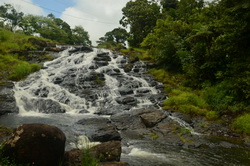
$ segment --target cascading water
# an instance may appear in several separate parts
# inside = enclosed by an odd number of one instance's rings
[[[77,51],[72,47],[60,53],[60,55],[57,59],[45,63],[43,69],[31,75],[26,80],[15,83],[15,97],[17,105],[19,109],[19,114],[8,115],[1,118],[0,124],[13,127],[26,123],[45,123],[57,126],[63,130],[67,137],[67,149],[78,147],[84,147],[86,142],[90,144],[87,137],[85,135],[87,131],[79,127],[77,123],[84,118],[111,118],[115,121],[117,114],[124,112],[129,116],[135,111],[142,109],[156,109],[160,110],[160,115],[164,117],[169,117],[167,122],[172,120],[190,130],[193,130],[189,125],[177,117],[173,117],[169,114],[165,116],[165,112],[158,107],[166,97],[162,92],[163,87],[161,83],[156,82],[151,76],[146,74],[146,65],[142,62],[138,61],[133,63],[133,67],[129,68],[130,64],[126,56],[119,55],[108,50],[100,49],[95,49],[87,52]],[[145,166],[160,165],[217,165],[214,163],[229,163],[226,161],[218,162],[222,157],[212,153],[202,157],[202,153],[208,153],[207,149],[199,152],[188,150],[179,146],[174,146],[153,140],[140,140],[141,136],[147,134],[149,135],[157,131],[153,129],[146,133],[140,129],[137,135],[126,137],[121,131],[123,142],[123,152],[122,159],[128,162],[132,165],[141,165]],[[138,116],[131,117],[131,122],[127,122],[133,126],[133,118]],[[192,131],[190,131],[195,135],[200,135]],[[117,128],[123,128],[118,126]]]

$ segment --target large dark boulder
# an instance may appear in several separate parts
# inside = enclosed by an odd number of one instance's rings
[[[63,132],[57,127],[44,124],[24,124],[16,129],[13,134],[13,135],[8,141],[4,148],[4,152],[5,156],[14,159],[17,163],[26,164],[31,164],[39,166],[57,166],[62,160],[64,155],[65,145],[66,138]]]

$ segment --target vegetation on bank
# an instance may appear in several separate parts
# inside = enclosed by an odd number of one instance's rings
[[[129,54],[154,63],[155,67],[150,72],[160,81],[164,83],[166,91],[169,97],[164,103],[164,108],[168,109],[172,109],[195,116],[200,115],[204,116],[209,120],[221,119],[226,115],[232,119],[231,124],[232,129],[243,134],[250,134],[249,128],[250,122],[248,119],[250,108],[250,49],[249,45],[250,37],[250,26],[249,22],[250,16],[250,2],[247,0],[238,1],[224,0],[215,0],[212,2],[205,2],[202,0],[160,0],[160,4],[150,0],[137,0],[128,2],[122,10],[123,16],[120,22],[123,26],[130,29],[128,40],[129,50],[120,50],[125,54]],[[101,44],[112,44],[110,38],[106,38]]]
[[[35,37],[24,35],[25,34],[13,33],[11,32],[2,28],[0,28],[0,79],[0,83],[5,81],[8,80],[17,81],[22,79],[29,75],[31,73],[36,71],[40,69],[41,67],[39,64],[27,62],[28,56],[29,58],[28,51],[34,51],[38,49],[38,47],[35,43],[29,42],[29,39]],[[36,38],[37,41],[41,41],[48,42],[48,41],[49,40],[40,38]],[[42,56],[46,56],[45,60],[46,59],[50,59],[51,58],[47,55],[40,55]],[[24,53],[26,55],[20,55],[20,53]],[[45,57],[41,58],[42,59]]]
[[[250,2],[247,0],[236,1],[226,0],[215,0],[212,2],[205,2],[202,0],[160,0],[160,4],[152,0],[137,0],[133,1],[129,1],[122,10],[123,16],[120,21],[121,25],[130,29],[129,34],[124,28],[117,28],[105,34],[98,42],[99,46],[111,49],[119,50],[126,55],[130,55],[131,59],[138,57],[155,65],[154,69],[150,71],[158,80],[164,83],[166,91],[170,98],[164,102],[164,108],[168,109],[172,109],[195,116],[200,115],[204,116],[209,120],[213,120],[220,119],[223,115],[227,115],[235,119],[231,122],[233,130],[246,134],[250,133],[248,126],[250,122],[246,120],[249,114],[250,108],[250,46],[249,48],[250,34],[249,22],[250,16]],[[82,43],[86,45],[90,45],[88,35],[81,26],[71,30],[69,25],[62,20],[50,14],[46,17],[39,16],[25,15],[21,12],[17,12],[11,5],[4,5],[0,7],[0,16],[5,19],[0,26],[0,72],[0,80],[6,79],[19,80],[23,78],[30,73],[39,69],[38,65],[25,62],[16,52],[23,50],[35,50],[36,48],[33,43],[28,41],[28,36],[22,34],[29,34],[39,33],[41,36],[55,40],[62,43]],[[129,45],[131,49],[124,49],[125,45]],[[16,30],[16,33],[9,32]]]

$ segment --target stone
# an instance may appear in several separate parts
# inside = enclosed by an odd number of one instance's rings
[[[87,151],[88,155],[92,158],[96,158],[98,161],[102,162],[105,162],[106,166],[109,162],[109,164],[121,164],[125,162],[118,162],[120,161],[121,153],[121,142],[119,141],[111,141],[109,142],[102,143],[93,147],[89,149],[82,150],[78,149],[73,149],[69,151],[66,152],[64,158],[63,166],[80,165],[81,165],[83,158]],[[102,165],[103,163],[99,164]]]
[[[120,161],[121,153],[121,142],[119,141],[111,141],[103,143],[102,143],[91,148],[90,150],[90,154],[96,158],[100,160],[99,161],[103,162],[112,161]]]
[[[17,163],[26,164],[34,164],[38,166],[54,166],[59,165],[63,158],[64,154],[65,144],[66,138],[64,133],[57,127],[44,124],[25,124],[18,127],[14,132],[12,137],[8,141],[4,148],[4,155],[11,158],[15,159]]]
[[[129,97],[120,97],[116,98],[117,103],[127,105],[133,105],[133,106],[137,105],[138,102],[137,99],[131,96],[127,96]]]
[[[143,123],[144,123],[146,127],[150,128],[155,126],[158,123],[167,117],[167,115],[163,113],[159,112],[150,112],[152,113],[147,113],[140,115],[140,119],[141,118]]]
[[[0,86],[0,116],[3,115],[7,114],[8,113],[18,113],[19,110],[17,106],[16,107],[16,102],[14,97],[14,93],[13,89],[14,85],[13,83],[7,83],[7,85]]]
[[[120,135],[116,129],[116,126],[111,123],[109,119],[105,118],[89,118],[87,119],[83,119],[77,122],[77,123],[79,126],[80,130],[83,130],[88,138],[91,140],[89,141],[100,142],[106,142],[114,140],[118,140],[119,141],[121,140],[121,136]]]
[[[77,149],[73,149],[71,150],[66,152],[64,156],[64,159],[63,166],[80,165],[81,165],[83,152],[81,151],[83,150]]]

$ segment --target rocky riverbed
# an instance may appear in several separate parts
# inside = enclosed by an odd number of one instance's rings
[[[30,123],[39,122],[54,125],[61,129],[65,133],[67,138],[66,147],[67,150],[73,149],[83,135],[88,137],[91,142],[121,141],[122,150],[121,160],[128,162],[131,165],[184,165],[223,165],[227,164],[240,165],[246,165],[250,162],[249,141],[242,139],[241,135],[237,134],[230,130],[227,121],[221,122],[209,122],[201,117],[193,117],[169,110],[165,110],[161,109],[162,102],[168,97],[164,93],[162,84],[154,80],[147,72],[148,65],[138,60],[129,61],[129,58],[107,50],[83,47],[73,48],[73,47],[62,52],[58,58],[44,64],[44,68],[38,72],[33,74],[25,80],[18,83],[10,83],[0,87],[0,124],[11,127],[15,127],[24,123]]]

